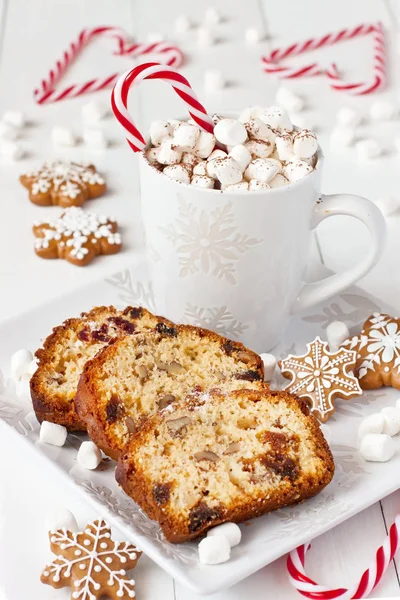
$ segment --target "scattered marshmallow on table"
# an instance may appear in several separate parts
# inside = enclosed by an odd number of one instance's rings
[[[396,107],[392,102],[383,100],[376,100],[371,104],[369,112],[371,119],[376,120],[392,120],[396,115]]]
[[[15,140],[18,138],[19,134],[18,128],[14,127],[13,125],[8,123],[4,121],[0,121],[0,139],[9,140]]]
[[[108,141],[104,133],[101,129],[84,128],[83,133],[83,139],[86,145],[94,148],[98,148],[102,149],[108,147]]]
[[[2,140],[0,143],[0,152],[1,156],[11,161],[17,161],[21,159],[25,155],[23,148],[19,144],[14,141],[10,140]]]
[[[360,440],[366,435],[372,433],[379,434],[383,433],[385,422],[385,416],[381,413],[377,413],[370,415],[362,420],[359,426],[358,433],[358,437]]]
[[[102,460],[102,454],[100,449],[91,441],[82,442],[78,452],[77,457],[78,464],[84,468],[89,470],[93,470],[98,467]]]
[[[22,128],[26,123],[26,121],[23,113],[19,111],[11,110],[4,112],[2,119],[4,122],[17,128]]]
[[[220,536],[225,537],[228,541],[231,548],[239,544],[241,540],[242,535],[239,526],[235,523],[227,522],[212,528],[207,532],[207,537]]]
[[[336,351],[343,342],[350,337],[350,333],[348,327],[344,322],[340,321],[334,321],[328,324],[326,331],[327,340],[331,351]]]
[[[302,130],[294,135],[293,142],[293,147],[294,153],[298,158],[303,159],[311,158],[316,152],[318,148],[318,142],[315,134],[308,130]]]
[[[229,542],[225,536],[219,535],[213,535],[215,536],[206,537],[200,541],[198,545],[199,561],[202,564],[206,564],[213,565],[222,563],[228,561],[230,557],[230,552],[231,548]]]
[[[206,9],[205,16],[205,22],[210,25],[220,24],[221,20],[221,16],[217,9],[214,7],[210,7]]]
[[[54,423],[43,421],[40,428],[40,441],[48,444],[60,447],[64,445],[67,437],[67,431],[66,427]]]
[[[379,157],[382,153],[382,148],[378,142],[373,139],[369,138],[358,141],[356,145],[357,156],[360,160],[364,160],[373,159]]]
[[[354,128],[342,126],[338,126],[333,129],[331,133],[330,140],[332,146],[341,147],[346,147],[351,146],[355,142],[356,136],[356,132]]]
[[[75,517],[71,511],[65,508],[61,508],[51,513],[46,519],[45,522],[46,529],[49,531],[54,532],[60,529],[65,529],[72,532],[76,532],[79,530],[77,522]]]
[[[207,69],[204,74],[204,88],[206,93],[211,93],[216,92],[222,90],[225,86],[225,80],[222,72],[216,69]]]
[[[75,136],[71,129],[65,127],[61,127],[55,126],[51,131],[51,137],[52,141],[55,146],[66,146],[70,147],[75,146],[77,141]]]
[[[389,435],[376,433],[368,433],[363,438],[360,444],[360,454],[366,461],[379,462],[387,462],[394,456],[396,448],[394,440]]]
[[[146,37],[147,41],[150,43],[156,43],[160,42],[165,41],[165,35],[159,32],[149,32]]]
[[[386,407],[381,410],[381,414],[383,415],[384,419],[383,433],[392,436],[397,435],[400,431],[400,410],[395,407]]]
[[[220,143],[225,144],[229,146],[233,146],[237,145],[242,144],[247,140],[247,132],[245,126],[240,121],[233,119],[227,118],[219,120],[214,129],[214,134],[216,138]]]
[[[24,349],[20,349],[13,354],[11,358],[11,362],[10,367],[11,377],[16,380],[20,380],[25,376],[29,374],[29,370],[30,366],[34,359],[33,354],[28,350]]]
[[[336,121],[341,125],[346,126],[357,127],[362,122],[362,117],[360,113],[350,107],[342,107],[337,111],[336,116]]]
[[[108,107],[104,104],[95,100],[93,100],[88,103],[82,106],[82,117],[85,122],[92,124],[96,124],[106,117],[108,113]]]
[[[399,211],[400,207],[400,202],[399,198],[392,196],[388,196],[386,197],[381,197],[376,199],[375,203],[385,217],[389,217]]]
[[[175,22],[175,29],[176,33],[185,33],[190,30],[191,26],[191,23],[189,19],[186,15],[181,15],[179,16],[178,16]]]
[[[304,100],[293,92],[288,88],[281,86],[278,90],[275,97],[277,104],[281,106],[289,112],[300,112],[304,107]]]
[[[189,184],[190,182],[190,176],[188,170],[184,165],[180,164],[171,165],[164,168],[163,173],[171,179],[182,183]]]
[[[269,353],[262,353],[260,356],[263,362],[264,368],[264,381],[271,381],[274,374],[277,362],[275,356]]]
[[[200,27],[197,31],[197,42],[200,47],[204,47],[211,46],[214,44],[215,40],[213,32],[208,28],[204,27]]]
[[[256,27],[250,27],[245,30],[245,39],[248,44],[256,44],[262,41],[264,36],[263,35],[261,31]]]

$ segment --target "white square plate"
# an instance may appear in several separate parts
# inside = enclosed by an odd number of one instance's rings
[[[19,348],[36,349],[54,326],[64,319],[101,304],[143,304],[151,310],[154,306],[151,285],[147,282],[145,265],[138,265],[134,275],[126,270],[108,279],[93,284],[5,323],[0,327],[2,376],[0,380],[0,419],[16,430],[15,443],[25,443],[28,465],[30,453],[34,451],[44,457],[43,468],[49,471],[43,482],[62,476],[102,515],[171,575],[197,593],[210,594],[234,584],[301,544],[327,531],[397,489],[400,482],[400,452],[388,464],[365,463],[357,452],[357,428],[362,418],[387,406],[393,406],[400,393],[387,387],[372,393],[364,393],[360,399],[336,402],[336,413],[323,428],[335,456],[336,470],[333,482],[318,496],[302,504],[282,509],[241,525],[243,537],[241,544],[233,549],[230,562],[215,566],[200,565],[197,556],[197,542],[173,545],[166,542],[157,524],[149,519],[118,487],[113,477],[114,463],[110,460],[104,462],[104,469],[93,471],[84,470],[76,463],[77,450],[86,435],[70,434],[66,445],[60,448],[40,443],[38,437],[39,429],[26,391],[17,395],[14,384],[6,378],[11,354]],[[394,314],[392,309],[354,288],[304,314],[293,318],[284,339],[275,352],[278,359],[292,352],[304,352],[306,342],[311,341],[318,333],[324,339],[326,325],[333,320],[342,320],[355,329],[372,312],[381,310]],[[220,331],[221,325],[217,321],[208,327]]]

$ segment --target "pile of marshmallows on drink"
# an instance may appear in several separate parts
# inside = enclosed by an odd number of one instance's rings
[[[184,121],[171,120],[167,121],[153,121],[150,127],[150,136],[151,146],[144,152],[148,162],[168,177],[178,182],[203,188],[234,192],[264,190],[285,186],[303,179],[313,171],[317,160],[318,141],[315,134],[307,129],[295,131],[287,113],[280,107],[272,106],[268,108],[248,107],[242,112],[237,120],[216,115],[212,117],[215,126],[214,133],[203,131],[192,120]]]

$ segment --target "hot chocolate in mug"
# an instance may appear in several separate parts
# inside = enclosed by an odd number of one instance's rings
[[[364,198],[349,194],[322,195],[320,191],[323,156],[319,149],[317,166],[314,171],[301,180],[283,187],[252,192],[232,192],[204,189],[171,180],[149,164],[143,154],[140,157],[142,213],[145,237],[151,266],[152,282],[157,312],[174,321],[202,326],[242,342],[258,352],[268,351],[278,343],[285,330],[290,316],[344,290],[363,276],[375,265],[382,251],[385,234],[385,220],[373,203]],[[337,215],[351,215],[367,225],[371,238],[367,255],[357,265],[315,283],[304,282],[313,230],[325,219]]]

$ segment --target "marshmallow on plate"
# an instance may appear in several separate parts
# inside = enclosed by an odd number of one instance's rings
[[[354,143],[356,138],[356,132],[352,127],[338,126],[332,130],[330,138],[331,145],[340,147],[342,146],[346,147],[350,146]]]
[[[158,158],[158,162],[164,165],[174,165],[180,162],[182,157],[182,151],[175,148],[173,138],[169,137],[170,138],[164,138],[159,148]]]
[[[217,178],[220,182],[222,186],[226,186],[237,183],[241,181],[243,176],[243,172],[240,166],[232,157],[229,156],[224,158],[215,159],[214,163],[214,172]]]
[[[368,433],[363,438],[360,445],[360,454],[366,461],[379,462],[387,462],[395,455],[395,444],[393,440],[389,435],[376,433]]]
[[[381,410],[381,414],[383,415],[384,419],[383,433],[392,436],[397,435],[400,431],[400,410],[395,407],[386,407]]]
[[[54,423],[43,421],[40,428],[40,441],[49,444],[60,447],[64,445],[67,437],[67,431],[66,427]]]
[[[196,125],[188,124],[190,123],[180,122],[175,128],[173,134],[173,146],[177,149],[181,150],[185,152],[192,152],[196,146],[200,135],[200,129]]]
[[[108,145],[108,141],[106,137],[104,132],[100,129],[89,128],[85,127],[83,131],[83,139],[86,145],[98,149],[105,149]]]
[[[199,561],[202,564],[219,564],[228,561],[230,557],[230,552],[231,548],[229,542],[225,536],[221,535],[213,535],[215,536],[206,537],[200,541],[198,545]]]
[[[70,147],[75,146],[77,141],[75,136],[71,129],[64,127],[54,126],[51,132],[51,137],[52,141],[55,146],[65,146]]]
[[[293,143],[293,136],[289,133],[283,133],[277,135],[275,141],[276,146],[276,150],[280,160],[285,161],[290,160],[293,156],[294,152]]]
[[[293,139],[293,147],[294,153],[298,158],[303,159],[307,159],[312,157],[316,152],[318,148],[318,142],[315,134],[310,131],[306,129],[296,133]]]
[[[361,123],[362,119],[360,113],[353,109],[349,107],[342,107],[337,111],[336,116],[336,121],[341,125],[346,126],[357,127]]]
[[[272,188],[276,188],[285,186],[289,184],[289,182],[286,177],[282,174],[278,173],[274,178],[270,180],[268,185]]]
[[[248,186],[248,190],[252,192],[263,190],[270,189],[270,185],[269,184],[264,182],[257,179],[251,179],[249,182]]]
[[[383,100],[375,100],[370,107],[369,113],[372,120],[390,120],[396,117],[396,107],[392,102]]]
[[[228,541],[231,548],[239,544],[241,540],[242,535],[239,526],[235,523],[227,522],[212,528],[207,532],[207,537],[220,536],[225,537]]]
[[[269,125],[265,124],[261,119],[256,118],[248,120],[244,124],[246,130],[250,139],[261,141],[267,141],[273,144],[276,138],[276,134]]]
[[[385,422],[385,416],[381,413],[375,413],[363,419],[360,424],[358,430],[358,437],[360,440],[366,435],[372,433],[380,434],[383,433]]]
[[[199,136],[195,147],[194,152],[198,157],[203,158],[208,158],[215,146],[216,141],[215,136],[211,133],[201,130],[200,131]]]
[[[82,442],[77,455],[77,460],[80,465],[84,468],[90,470],[96,469],[102,460],[102,454],[100,449],[91,441]]]
[[[78,532],[78,525],[75,517],[71,511],[65,508],[61,508],[51,513],[46,519],[45,524],[47,531],[55,532],[60,529],[65,529],[72,532]]]
[[[357,156],[360,160],[364,160],[373,159],[379,157],[382,153],[382,148],[378,142],[373,139],[369,138],[358,141],[356,145]]]
[[[263,35],[259,29],[255,27],[250,27],[245,30],[245,39],[247,43],[252,44],[256,44],[260,42],[263,38],[264,37]]]
[[[158,120],[154,120],[150,125],[150,131],[149,129],[151,143],[155,146],[159,146],[164,139],[168,138],[172,135],[173,127],[170,122],[166,121]]]
[[[308,175],[313,172],[313,168],[307,162],[300,160],[295,161],[290,161],[284,166],[283,171],[284,176],[288,179],[290,183],[293,183],[301,180]]]
[[[244,144],[245,146],[251,154],[253,158],[258,158],[265,159],[269,157],[272,153],[274,147],[272,143],[267,141],[266,142],[255,140],[249,140]]]
[[[222,72],[216,69],[207,69],[204,74],[204,88],[206,93],[211,93],[222,90],[225,86],[225,80],[223,76]]]
[[[188,169],[184,165],[180,164],[176,164],[174,165],[168,166],[163,169],[163,173],[168,177],[178,182],[189,184],[190,182],[190,177]]]
[[[285,130],[289,131],[293,131],[293,126],[288,115],[282,107],[272,106],[266,109],[258,116],[262,121],[276,130],[281,131]]]
[[[203,188],[206,189],[213,189],[214,187],[214,179],[205,175],[196,175],[195,173],[191,179],[191,184],[197,187]]]
[[[13,354],[11,358],[11,363],[10,367],[11,377],[16,380],[19,380],[28,375],[30,366],[34,358],[32,353],[28,350],[24,349],[20,349]]]
[[[240,145],[233,146],[230,150],[229,154],[239,165],[243,172],[252,160],[252,156],[248,149],[244,145],[238,144]]]
[[[249,190],[249,183],[246,181],[241,181],[238,183],[229,185],[225,187],[224,188],[225,193],[226,191],[234,193],[238,193]]]
[[[256,179],[262,182],[267,183],[276,176],[279,171],[278,167],[273,160],[265,159],[261,159],[259,158],[252,161],[247,168],[245,172],[245,178],[248,180]]]
[[[98,101],[93,100],[88,103],[82,106],[82,116],[84,121],[90,124],[96,124],[102,120],[108,113],[108,107]]]
[[[22,128],[26,123],[24,115],[22,112],[13,110],[9,110],[4,113],[2,119],[4,122],[17,128]]]
[[[350,337],[350,333],[348,327],[344,322],[338,321],[334,321],[328,324],[326,331],[327,340],[331,351],[336,351],[343,342]]]
[[[269,353],[262,353],[260,356],[263,362],[264,368],[264,381],[271,381],[272,378],[274,374],[277,362],[275,356]]]
[[[247,140],[247,132],[245,127],[240,121],[233,119],[228,118],[219,120],[214,129],[214,134],[216,138],[219,142],[228,146],[233,146],[237,145],[242,144]]]

